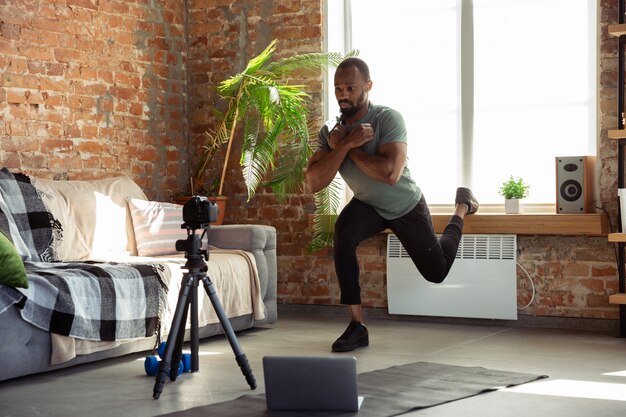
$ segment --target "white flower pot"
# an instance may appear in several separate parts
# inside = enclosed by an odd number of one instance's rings
[[[522,212],[523,210],[523,205],[520,199],[505,199],[505,213],[508,214],[517,214]]]

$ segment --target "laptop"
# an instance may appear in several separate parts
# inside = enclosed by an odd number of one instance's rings
[[[263,364],[266,393],[266,404],[268,410],[313,411],[359,411],[364,397],[358,397],[356,365],[356,358],[344,356],[323,357],[315,356],[265,356],[263,360]]]

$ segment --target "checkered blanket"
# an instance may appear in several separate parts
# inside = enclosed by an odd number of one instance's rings
[[[45,331],[87,340],[113,341],[153,336],[159,329],[159,319],[167,301],[166,289],[157,266],[150,265],[85,262],[60,263],[34,262],[25,262],[29,285],[28,289],[16,289],[0,285],[0,314],[12,305],[16,304],[24,320]]]
[[[42,261],[49,262],[55,259],[55,244],[59,242],[61,238],[62,229],[60,224],[46,208],[38,192],[32,184],[29,177],[20,173],[13,174],[6,168],[1,168],[0,173],[0,227],[11,240],[25,261]]]
[[[61,240],[61,225],[46,208],[38,192],[32,184],[28,176],[1,168],[0,173],[0,227],[10,238],[24,261],[29,285],[28,289],[17,289],[0,285],[0,315],[14,304],[19,309],[23,319],[37,327],[50,332],[86,340],[113,341],[152,336],[159,330],[159,319],[166,304],[166,287],[158,269],[153,265],[85,262],[55,263],[55,244]]]

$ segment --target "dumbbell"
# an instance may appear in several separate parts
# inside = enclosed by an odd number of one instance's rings
[[[189,353],[182,353],[181,362],[182,360],[183,366],[183,372],[189,372],[191,369],[191,354]],[[162,360],[165,353],[166,346],[166,342],[162,342],[159,346],[157,350],[157,353],[159,356]]]
[[[144,366],[145,371],[148,376],[155,376],[157,373],[159,368],[160,362],[159,358],[162,359],[165,353],[166,343],[162,342],[159,346],[157,350],[158,358],[153,355],[145,357]],[[184,372],[189,372],[191,369],[191,355],[188,353],[183,353],[179,366],[178,371],[178,375]]]

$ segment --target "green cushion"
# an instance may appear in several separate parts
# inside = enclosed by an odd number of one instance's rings
[[[3,285],[14,287],[28,288],[28,282],[24,265],[21,257],[13,244],[1,230],[0,232],[0,284]]]

